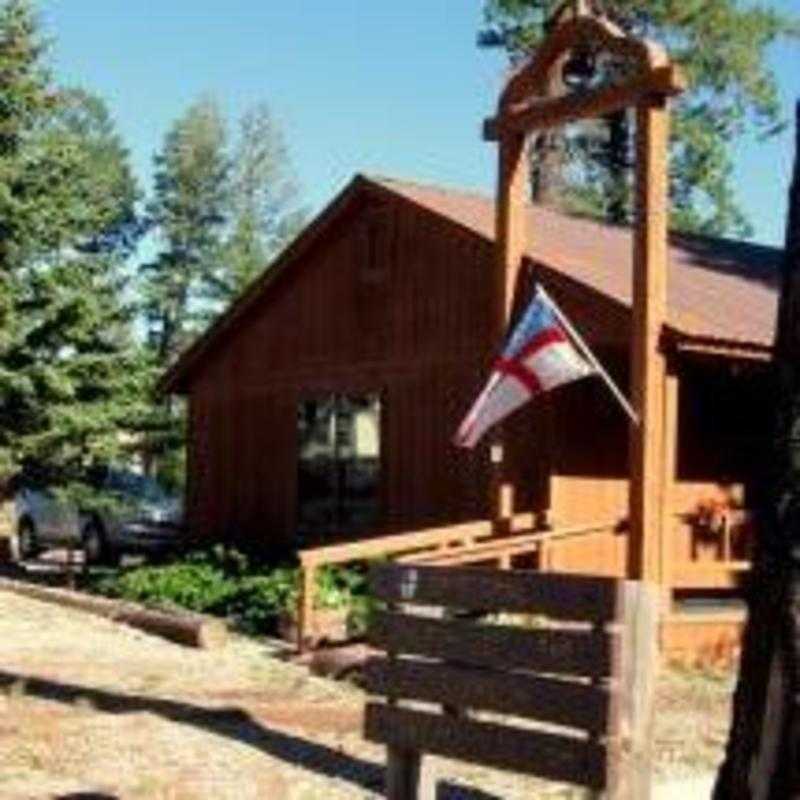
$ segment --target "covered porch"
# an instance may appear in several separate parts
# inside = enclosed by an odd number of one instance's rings
[[[763,461],[758,450],[768,442],[769,352],[715,344],[713,349],[686,341],[669,347],[663,403],[664,446],[660,461],[664,495],[661,524],[647,531],[655,539],[653,580],[664,590],[660,640],[665,657],[670,661],[711,663],[731,661],[737,654],[744,615],[742,588],[749,570],[754,536],[752,509],[758,492],[756,466]],[[356,563],[384,557],[426,565],[493,565],[502,569],[522,569],[625,577],[628,568],[629,526],[628,430],[623,415],[611,413],[599,387],[588,383],[531,409],[514,423],[508,456],[513,478],[501,487],[503,517],[383,535],[305,549],[300,554],[303,590],[300,606],[301,639],[316,639],[314,592],[316,570],[326,565]],[[605,407],[607,415],[595,429],[585,423]],[[618,354],[616,376],[625,380],[624,359]]]

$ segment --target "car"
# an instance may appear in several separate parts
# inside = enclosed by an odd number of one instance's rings
[[[117,563],[123,554],[157,555],[181,549],[185,540],[185,529],[181,502],[169,494],[153,479],[129,470],[110,468],[97,468],[87,475],[86,483],[93,488],[96,499],[82,509],[59,499],[53,491],[34,481],[21,479],[18,483],[14,497],[18,552],[21,559],[33,558],[45,549],[55,547],[74,547],[82,549],[88,564]]]

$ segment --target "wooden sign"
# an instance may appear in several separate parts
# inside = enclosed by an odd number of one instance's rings
[[[367,705],[365,737],[388,746],[387,797],[393,800],[415,800],[420,796],[422,754],[429,753],[580,786],[615,799],[646,800],[649,796],[652,693],[656,655],[657,592],[639,583],[602,578],[462,568],[385,564],[372,568],[371,583],[375,597],[387,603],[389,609],[376,615],[369,632],[370,642],[387,653],[367,664],[366,689],[386,700]],[[491,711],[491,721],[476,716]]]

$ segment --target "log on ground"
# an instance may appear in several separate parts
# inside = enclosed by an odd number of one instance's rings
[[[227,629],[223,621],[202,615],[190,613],[175,614],[146,608],[136,604],[98,597],[70,590],[47,587],[6,578],[0,578],[0,589],[38,600],[80,610],[110,619],[183,645],[205,649],[217,649],[227,642]]]

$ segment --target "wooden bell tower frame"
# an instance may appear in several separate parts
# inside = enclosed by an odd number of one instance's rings
[[[666,361],[659,344],[666,316],[666,275],[667,267],[669,98],[686,89],[686,82],[661,45],[631,37],[601,15],[595,13],[584,0],[567,0],[554,17],[551,31],[533,56],[516,70],[501,92],[496,116],[484,122],[484,137],[500,144],[496,212],[496,280],[493,324],[498,341],[509,324],[517,273],[526,250],[526,202],[528,179],[526,140],[532,132],[633,107],[636,114],[635,220],[633,242],[631,372],[632,402],[640,421],[630,427],[630,494],[627,578],[662,583],[659,553],[664,533],[664,489]],[[623,82],[554,97],[549,95],[552,77],[572,51],[586,46],[597,52],[606,52],[631,64],[630,77]],[[498,525],[511,515],[511,488],[504,474],[502,444],[493,445],[492,514]]]

